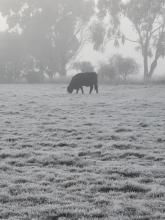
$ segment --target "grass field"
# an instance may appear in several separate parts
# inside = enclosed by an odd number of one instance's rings
[[[141,85],[137,86],[122,85],[116,86],[100,86],[99,94],[88,95],[88,88],[85,95],[78,94],[66,94],[66,85],[0,85],[0,219],[21,220],[87,220],[101,219],[112,220],[165,220],[165,87],[160,85],[146,86]]]

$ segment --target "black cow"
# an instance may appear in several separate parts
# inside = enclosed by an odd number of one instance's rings
[[[84,92],[83,89],[83,86],[90,87],[90,93],[89,91],[90,95],[93,89],[94,86],[96,93],[98,93],[98,85],[97,74],[94,72],[86,72],[84,73],[79,73],[72,77],[72,79],[68,87],[67,86],[67,91],[70,93],[72,93],[74,89],[75,89],[78,94],[79,89],[81,89],[83,95]]]

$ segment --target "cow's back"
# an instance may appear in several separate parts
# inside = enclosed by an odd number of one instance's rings
[[[84,86],[82,85],[86,86],[89,86],[93,84],[97,84],[97,73],[93,72],[86,72],[84,73],[80,73],[76,74],[73,78],[75,83]]]

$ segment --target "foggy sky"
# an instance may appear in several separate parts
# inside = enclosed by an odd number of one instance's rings
[[[110,57],[111,56],[116,53],[120,53],[124,55],[122,56],[134,57],[136,60],[140,65],[141,69],[140,73],[143,78],[143,67],[142,58],[140,52],[136,52],[134,48],[135,48],[136,45],[132,43],[127,43],[119,48],[118,49],[114,48],[112,44],[110,43],[108,43],[104,52],[98,52],[93,50],[91,45],[89,44],[84,47],[81,53],[78,58],[79,60],[84,61],[89,61],[97,67],[97,64],[98,66],[100,62],[106,62]],[[134,33],[128,20],[124,19],[122,26],[127,35],[133,39],[136,39],[136,34]],[[152,78],[161,76],[165,74],[164,61],[165,60],[161,59],[159,60],[159,64],[155,71],[154,77]],[[6,22],[6,20],[0,13],[0,31],[4,31],[7,30],[8,26]]]
[[[7,29],[8,25],[6,23],[6,19],[2,17],[1,12],[0,15],[0,31],[5,31]]]

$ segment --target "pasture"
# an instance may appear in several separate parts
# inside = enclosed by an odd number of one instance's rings
[[[89,88],[84,88],[86,94],[67,94],[66,89],[67,85],[0,85],[0,219],[17,220],[92,220],[96,219],[119,220],[165,220],[165,89],[164,85],[144,85],[132,86],[128,85],[108,86],[99,86],[99,94],[88,95]]]

